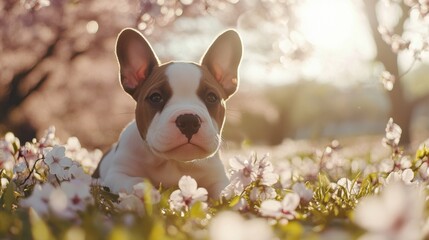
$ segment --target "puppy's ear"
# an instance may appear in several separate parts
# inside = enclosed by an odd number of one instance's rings
[[[236,92],[239,83],[238,78],[238,68],[241,60],[242,54],[242,45],[241,40],[238,34],[235,30],[228,30],[221,34],[216,39],[209,48],[202,59],[201,64],[202,66],[206,66],[211,73],[215,78],[222,86],[227,94],[227,99]]]
[[[120,80],[124,90],[135,99],[137,99],[136,88],[147,79],[154,67],[160,65],[157,57],[147,40],[143,36],[143,35],[136,30],[131,28],[126,28],[119,33],[116,43],[116,54],[120,69]]]

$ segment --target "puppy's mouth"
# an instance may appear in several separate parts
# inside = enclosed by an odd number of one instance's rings
[[[167,150],[162,151],[156,150],[158,149],[153,149],[155,154],[168,159],[175,160],[183,162],[196,160],[199,159],[203,159],[208,157],[213,154],[205,148],[194,143],[190,142],[186,142],[173,147]]]

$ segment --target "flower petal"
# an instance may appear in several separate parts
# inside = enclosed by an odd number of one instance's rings
[[[178,184],[183,196],[186,198],[191,197],[197,189],[197,182],[192,177],[188,176],[182,176]]]
[[[282,205],[279,201],[269,199],[271,200],[266,200],[261,203],[260,210],[261,215],[269,217],[277,217],[281,216],[282,206]]]
[[[245,161],[244,161],[237,157],[234,157],[229,160],[229,165],[233,168],[231,169],[238,170],[239,170],[245,167],[246,166]]]
[[[201,187],[197,189],[192,196],[192,199],[196,201],[207,201],[207,197],[208,193],[206,189]]]
[[[300,202],[300,198],[298,194],[294,193],[290,193],[286,194],[282,202],[282,209],[284,210],[291,211],[295,210],[298,206]]]

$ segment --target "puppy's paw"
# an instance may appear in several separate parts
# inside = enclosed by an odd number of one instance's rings
[[[121,192],[121,193],[125,193],[130,194],[134,191],[133,186],[141,182],[143,182],[144,179],[140,177],[131,177],[126,175],[120,174],[109,174],[111,175],[104,180],[102,185],[109,188],[111,192],[117,194]]]

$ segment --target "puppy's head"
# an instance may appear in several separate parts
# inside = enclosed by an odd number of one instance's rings
[[[180,161],[187,161],[209,157],[217,151],[220,145],[222,129],[225,115],[225,101],[236,92],[238,85],[238,67],[241,61],[242,47],[239,35],[234,30],[229,30],[220,35],[207,50],[199,64],[187,62],[172,62],[164,64],[160,64],[156,55],[147,41],[139,32],[133,29],[125,29],[119,34],[116,45],[116,52],[120,69],[120,80],[124,90],[136,100],[136,122],[141,136],[147,143],[154,154],[162,158]]]

